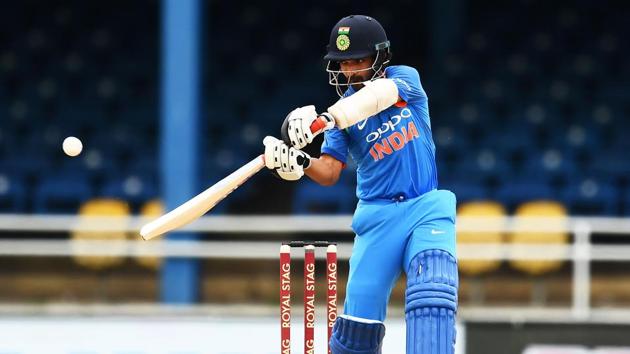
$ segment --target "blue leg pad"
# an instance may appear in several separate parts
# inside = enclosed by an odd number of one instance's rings
[[[330,347],[333,354],[380,354],[381,352],[383,338],[385,334],[385,328],[382,322],[373,320],[366,320],[344,315],[342,315],[337,318],[333,328],[333,334],[330,340]]]
[[[456,259],[447,251],[436,249],[421,251],[411,260],[407,274],[406,306],[407,342],[407,354],[453,354],[456,336],[455,321],[457,309],[458,273]]]

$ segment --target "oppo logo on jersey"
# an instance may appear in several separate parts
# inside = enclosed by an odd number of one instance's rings
[[[399,125],[403,119],[411,118],[412,114],[409,108],[403,108],[400,112],[400,114],[392,116],[389,120],[381,125],[377,130],[370,133],[366,136],[366,142],[370,143],[375,141],[380,138],[384,134],[390,131],[394,131],[397,125]],[[363,126],[359,126],[359,130],[363,128]]]
[[[373,146],[370,148],[369,152],[375,162],[381,160],[386,157],[385,156],[393,154],[394,151],[398,151],[404,148],[409,141],[419,137],[419,132],[413,120],[409,120],[405,126],[403,120],[411,117],[411,111],[407,108],[403,108],[399,115],[394,115],[385,123],[375,131],[370,133],[366,138],[366,142],[374,142]],[[395,131],[395,128],[402,123],[404,124],[399,131]],[[387,132],[391,133],[377,142],[377,140],[381,138]]]

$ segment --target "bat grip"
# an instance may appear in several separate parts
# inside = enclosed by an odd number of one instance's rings
[[[316,120],[311,123],[310,128],[311,132],[313,133],[317,133],[325,129],[327,124],[326,120],[324,118],[320,117],[319,116]]]

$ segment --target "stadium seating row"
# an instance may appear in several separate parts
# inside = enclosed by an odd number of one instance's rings
[[[619,190],[611,180],[589,175],[580,175],[564,181],[561,174],[557,179],[550,178],[546,180],[526,173],[521,176],[501,181],[488,174],[475,176],[473,171],[460,171],[461,175],[470,176],[465,179],[457,177],[451,179],[441,178],[440,188],[452,190],[456,193],[459,202],[468,202],[478,200],[497,200],[508,210],[514,210],[519,204],[534,199],[554,200],[562,203],[572,214],[583,215],[613,215],[630,213],[630,193],[618,194]],[[0,172],[0,209],[7,212],[75,213],[81,204],[92,198],[109,197],[127,201],[135,209],[148,200],[158,197],[158,185],[153,174],[140,170],[134,174],[111,176],[102,179],[98,188],[94,188],[87,174],[59,173],[41,179],[32,191],[20,176]],[[309,180],[305,180],[295,185],[295,190],[289,203],[294,213],[302,214],[323,213],[334,213],[345,214],[353,212],[356,199],[354,189],[356,184],[352,170],[343,172],[340,182],[333,187],[322,187]],[[228,198],[214,213],[229,212],[231,207],[257,190],[261,190],[263,181],[254,180],[240,188],[233,198]],[[215,174],[209,181],[217,181],[221,176]]]

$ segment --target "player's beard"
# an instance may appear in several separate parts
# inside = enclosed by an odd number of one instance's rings
[[[363,88],[364,84],[361,82],[369,81],[373,76],[373,70],[369,70],[364,72],[352,74],[352,75],[348,77],[348,84],[353,87],[356,92],[362,88]]]

